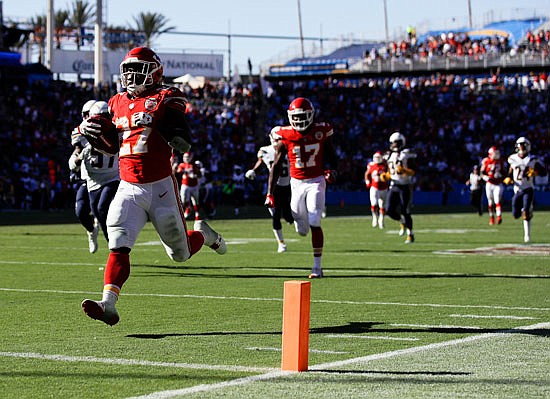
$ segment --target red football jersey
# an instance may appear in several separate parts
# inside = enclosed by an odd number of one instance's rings
[[[311,125],[306,132],[299,132],[295,130],[290,126],[282,126],[272,131],[273,138],[281,140],[287,149],[291,177],[298,179],[308,179],[318,177],[324,175],[323,155],[324,151],[324,143],[333,133],[333,128],[329,123],[319,122]]]
[[[190,187],[196,187],[199,182],[198,178],[200,177],[200,170],[198,166],[192,163],[183,162],[178,165],[177,169],[177,173],[182,173],[181,184]]]
[[[488,176],[488,182],[495,184],[499,184],[503,182],[505,169],[504,162],[502,159],[494,160],[487,157],[482,160],[481,169],[481,174],[484,174]]]
[[[367,167],[365,175],[365,180],[368,180],[373,187],[380,190],[384,190],[388,189],[389,185],[389,181],[383,182],[380,179],[380,174],[384,173],[388,171],[388,166],[385,162],[378,164],[374,162],[370,162]]]
[[[122,141],[119,154],[119,160],[120,178],[125,181],[133,183],[148,183],[162,179],[168,176],[172,173],[171,161],[172,149],[167,143],[158,130],[157,125],[164,115],[167,102],[180,103],[185,107],[184,95],[178,88],[159,87],[145,92],[135,98],[130,98],[125,92],[114,95],[109,101],[109,107],[113,116],[113,120],[119,132],[122,132]]]

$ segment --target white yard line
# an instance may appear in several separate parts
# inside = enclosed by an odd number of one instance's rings
[[[326,335],[327,338],[352,339],[361,339],[382,340],[405,341],[417,341],[420,339],[416,338],[395,337],[383,336],[372,336],[360,335],[338,334],[330,334]]]
[[[178,368],[206,370],[234,371],[239,372],[270,372],[277,369],[262,367],[250,367],[234,365],[217,365],[201,364],[151,361],[132,359],[101,358],[90,356],[71,356],[56,354],[27,353],[13,352],[0,352],[0,357],[8,357],[32,359],[40,359],[56,361],[72,362],[102,363],[115,365],[159,367]]]
[[[248,347],[244,349],[255,351],[267,351],[282,352],[282,348],[266,347]],[[349,352],[342,351],[320,350],[313,349],[309,349],[309,353],[330,354],[348,354]]]
[[[550,311],[550,308],[526,307],[516,307],[493,305],[461,305],[445,304],[423,303],[378,302],[372,301],[356,301],[334,300],[312,300],[311,303],[343,304],[352,305],[393,306],[414,307],[449,308],[472,309],[487,309],[510,310],[543,311]],[[186,294],[139,293],[130,293],[124,292],[122,296],[145,297],[189,298],[192,299],[206,299],[229,300],[256,301],[264,301],[283,302],[282,298],[237,297],[231,296],[198,295]],[[29,289],[0,287],[0,292],[25,292],[42,293],[92,295],[101,295],[101,292],[83,291],[63,290]]]
[[[540,323],[535,325],[520,327],[496,333],[489,333],[476,335],[464,338],[447,341],[399,350],[339,361],[332,362],[315,365],[308,368],[311,371],[321,371],[358,363],[364,363],[399,356],[428,351],[430,350],[453,346],[469,342],[505,335],[509,333],[513,333],[541,328],[550,328],[550,323]],[[206,392],[229,387],[249,384],[253,382],[277,378],[291,374],[290,372],[275,371],[269,373],[237,379],[215,384],[204,384],[181,389],[154,392],[146,395],[130,398],[128,399],[163,399],[201,392]]]
[[[502,319],[523,320],[535,320],[538,318],[521,316],[507,315],[484,315],[462,314],[452,314],[448,316],[450,317],[461,318],[468,318],[489,319]]]

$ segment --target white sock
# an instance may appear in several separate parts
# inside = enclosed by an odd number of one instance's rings
[[[320,256],[316,257],[314,257],[314,265],[313,270],[318,270],[318,271],[322,270],[321,263],[321,261],[322,257]]]
[[[284,239],[283,234],[281,229],[273,229],[274,234],[279,243],[284,243]]]

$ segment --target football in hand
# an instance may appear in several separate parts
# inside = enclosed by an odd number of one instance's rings
[[[120,146],[119,136],[115,125],[109,117],[101,115],[95,115],[88,118],[87,123],[96,125],[98,126],[99,134],[95,135],[84,135],[93,148],[108,155],[113,155],[119,152]]]

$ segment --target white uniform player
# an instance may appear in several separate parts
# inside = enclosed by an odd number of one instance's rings
[[[404,135],[398,132],[394,132],[389,138],[390,148],[390,152],[386,154],[386,159],[388,166],[388,175],[384,175],[386,180],[390,180],[390,185],[387,200],[387,205],[386,214],[394,220],[400,221],[402,228],[399,235],[407,233],[407,237],[405,243],[409,244],[414,242],[415,238],[413,230],[413,222],[411,213],[413,189],[412,188],[415,182],[414,162],[416,158],[416,154],[409,149],[405,148],[406,141]]]
[[[512,199],[512,213],[514,218],[517,219],[522,216],[524,229],[524,242],[528,243],[531,239],[530,234],[530,225],[533,214],[534,184],[534,175],[546,175],[546,172],[540,161],[535,157],[529,154],[531,147],[530,141],[524,137],[520,137],[516,142],[515,146],[516,152],[508,157],[509,168],[509,172],[512,178],[508,177],[504,179],[505,183],[510,184],[513,180],[514,188],[514,195]]]
[[[290,207],[290,199],[291,195],[290,182],[289,166],[287,157],[283,160],[281,173],[277,181],[274,193],[275,206],[272,208],[267,208],[272,218],[272,225],[274,234],[278,244],[278,253],[286,252],[287,249],[282,230],[281,216],[289,223],[293,223],[293,219]],[[260,147],[257,154],[257,161],[253,168],[244,173],[246,178],[252,180],[256,179],[256,170],[260,168],[263,163],[268,171],[271,171],[275,156],[275,142],[270,135],[271,145]]]

